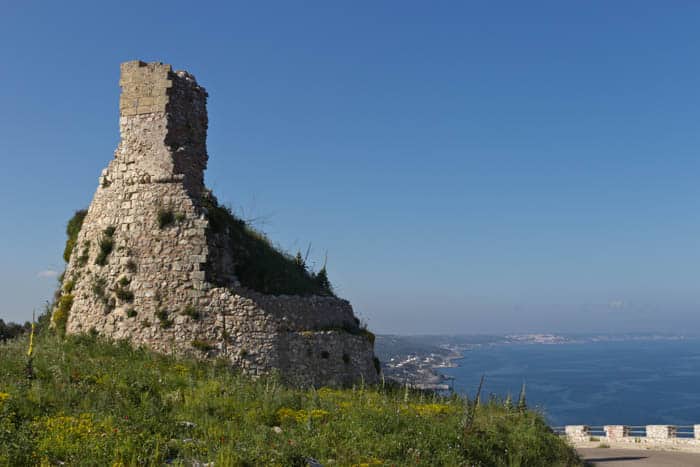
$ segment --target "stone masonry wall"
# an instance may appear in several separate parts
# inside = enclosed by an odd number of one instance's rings
[[[114,158],[103,172],[66,270],[63,292],[74,297],[66,325],[66,333],[94,332],[116,339],[124,339],[161,351],[205,357],[224,356],[232,365],[257,376],[277,371],[285,381],[303,385],[349,385],[363,380],[369,384],[377,381],[371,335],[359,329],[350,302],[333,297],[265,295],[242,287],[235,277],[235,259],[227,243],[212,233],[201,200],[206,192],[202,176],[206,166],[207,92],[186,72],[173,72],[169,65],[135,61],[121,64],[120,141]]]

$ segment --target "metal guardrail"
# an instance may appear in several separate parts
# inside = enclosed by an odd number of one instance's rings
[[[695,427],[691,425],[687,425],[689,426],[676,426],[676,437],[679,438],[694,438],[695,436]]]
[[[629,432],[628,431],[629,436],[634,437],[646,437],[647,435],[647,430],[646,426],[628,426]]]

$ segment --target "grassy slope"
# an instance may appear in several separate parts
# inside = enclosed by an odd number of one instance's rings
[[[161,465],[165,460],[189,466],[193,460],[214,461],[218,465],[303,465],[303,457],[312,457],[327,465],[528,465],[578,465],[572,450],[546,428],[540,416],[530,412],[523,413],[494,402],[478,407],[468,430],[464,429],[469,403],[459,398],[441,398],[394,389],[371,388],[303,390],[281,387],[273,378],[254,381],[231,372],[225,365],[177,359],[133,348],[123,343],[112,344],[86,335],[62,340],[50,334],[36,338],[32,380],[26,377],[26,335],[0,347],[0,465],[31,465],[64,461],[71,465]]]

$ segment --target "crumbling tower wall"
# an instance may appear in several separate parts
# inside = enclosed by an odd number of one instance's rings
[[[276,371],[288,382],[307,385],[347,385],[362,380],[371,383],[377,380],[372,335],[360,329],[349,302],[330,296],[269,295],[243,287],[236,277],[236,258],[229,242],[212,228],[203,199],[209,195],[203,183],[206,166],[207,93],[188,72],[173,71],[170,65],[132,61],[121,65],[120,130],[121,139],[113,159],[103,171],[68,264],[63,284],[63,295],[71,297],[72,307],[57,327],[65,326],[66,333],[94,332],[116,339],[126,339],[159,351],[229,359],[232,365],[256,376]]]

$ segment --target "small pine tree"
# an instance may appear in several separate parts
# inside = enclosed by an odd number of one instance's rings
[[[299,270],[306,272],[306,264],[304,259],[300,251],[298,251],[294,259],[295,263]]]
[[[316,275],[315,278],[318,288],[323,292],[327,294],[333,294],[332,286],[328,278],[326,267],[324,265],[319,271]]]

